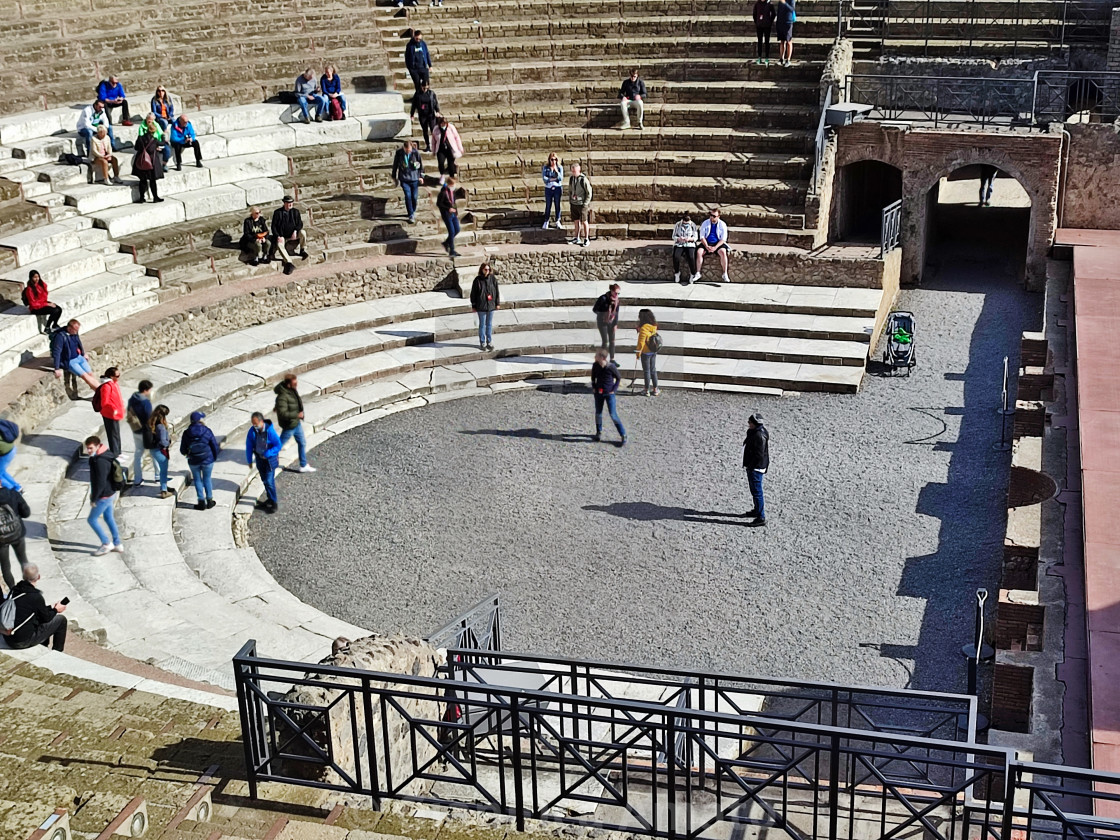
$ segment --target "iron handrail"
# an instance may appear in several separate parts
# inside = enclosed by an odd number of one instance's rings
[[[814,165],[809,193],[813,195],[818,194],[821,180],[823,175],[822,171],[824,164],[824,154],[826,139],[826,122],[828,109],[833,103],[833,89],[831,83],[826,90],[815,137],[814,154]]]

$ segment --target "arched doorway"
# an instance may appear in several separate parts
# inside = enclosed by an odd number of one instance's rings
[[[1032,208],[1031,197],[1015,176],[992,164],[978,163],[961,166],[936,182],[926,196],[925,264],[923,278],[934,275],[956,260],[981,260],[997,264],[1019,280],[1025,276]]]
[[[862,160],[841,167],[836,181],[837,187],[834,200],[831,238],[835,241],[858,242],[866,241],[877,242],[881,234],[882,210],[902,197],[902,171],[896,167],[876,160]]]

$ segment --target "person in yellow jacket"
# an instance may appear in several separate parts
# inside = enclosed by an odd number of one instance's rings
[[[658,332],[658,327],[656,318],[650,309],[640,309],[638,317],[638,328],[637,351],[636,356],[641,360],[645,387],[644,396],[658,396],[660,392],[658,385],[656,362],[657,352],[661,349],[662,340]]]

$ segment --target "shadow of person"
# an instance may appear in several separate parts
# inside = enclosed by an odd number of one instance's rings
[[[487,435],[503,437],[533,439],[567,443],[587,443],[594,442],[594,437],[590,434],[562,433],[548,433],[538,428],[507,429],[499,429],[460,430],[460,434],[473,435]]]
[[[694,509],[660,505],[648,502],[617,502],[605,505],[584,505],[582,510],[605,513],[609,515],[636,521],[679,521],[743,526],[749,523],[740,513],[713,511],[700,511]]]

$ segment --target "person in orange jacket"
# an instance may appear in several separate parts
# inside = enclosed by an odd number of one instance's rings
[[[119,422],[125,417],[126,411],[125,404],[118,383],[121,374],[117,367],[111,367],[106,370],[94,395],[94,409],[103,416],[108,448],[115,457],[119,457],[122,451]]]

